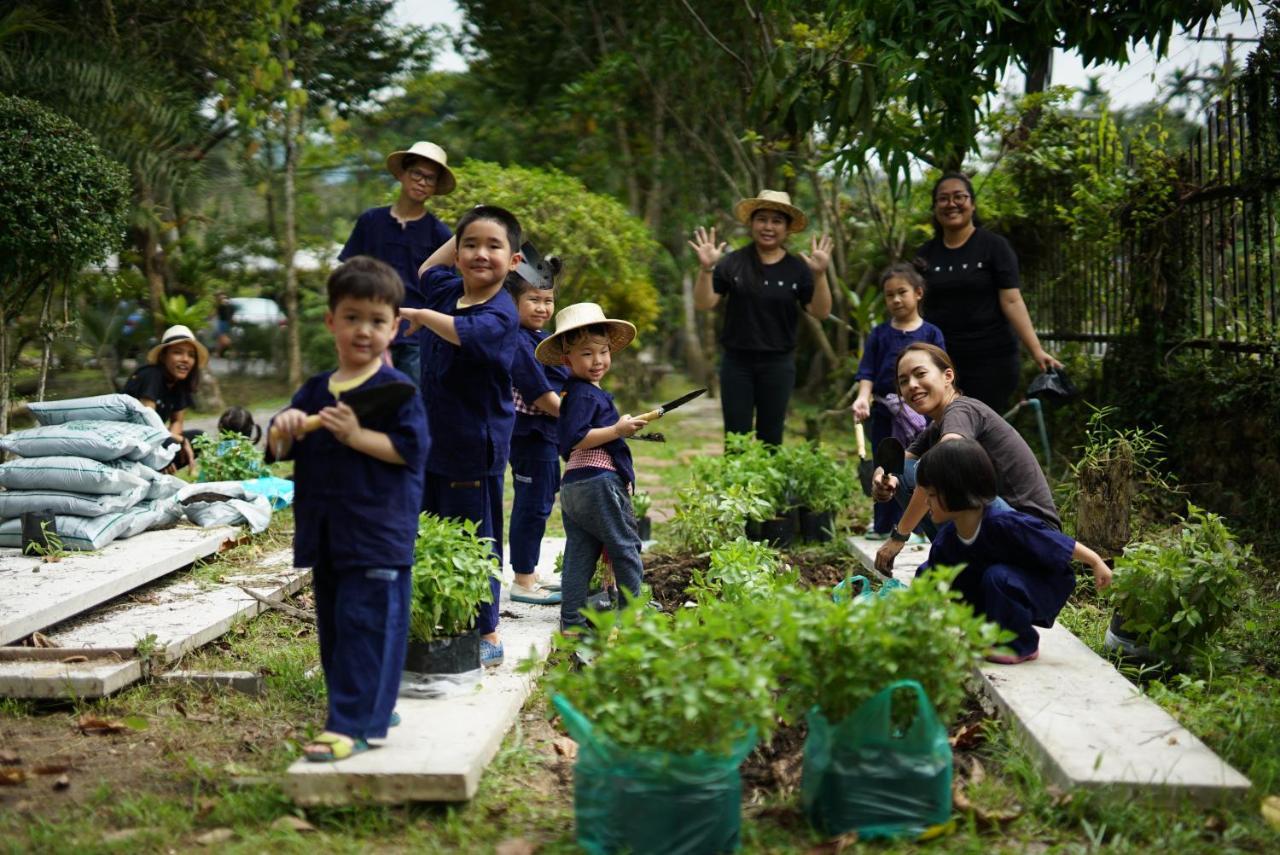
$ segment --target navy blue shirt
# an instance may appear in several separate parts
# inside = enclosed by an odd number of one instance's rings
[[[421,396],[415,393],[396,413],[362,420],[362,427],[386,433],[405,465],[387,463],[340,443],[330,431],[322,428],[294,441],[289,457],[295,460],[294,539],[294,565],[300,567],[314,567],[322,553],[337,571],[386,567],[405,568],[412,566],[423,488],[423,466],[431,444]],[[309,378],[293,397],[291,406],[311,415],[336,402],[328,387],[331,371]],[[360,389],[408,379],[404,374],[384,364]]]
[[[469,480],[502,474],[507,464],[515,418],[512,396],[511,366],[520,335],[517,306],[504,288],[484,303],[459,309],[457,303],[464,293],[462,278],[450,269],[439,266],[430,268],[421,278],[428,308],[453,316],[460,345],[453,345],[428,330],[423,339],[422,362],[423,393],[433,440],[425,468],[428,472],[459,480]]]
[[[909,345],[916,342],[930,343],[946,350],[942,332],[930,322],[924,322],[915,330],[905,331],[894,328],[889,321],[875,326],[867,338],[854,381],[868,380],[872,381],[872,394],[879,396],[899,393],[896,378],[896,366],[898,355]]]
[[[546,332],[521,327],[511,367],[512,386],[526,405],[531,407],[537,399],[549,392],[560,393],[564,388],[570,374],[565,366],[548,366],[535,359],[535,349],[547,336]],[[543,440],[555,448],[558,444],[557,418],[549,414],[529,414],[516,410],[513,437],[535,437]]]
[[[1049,626],[1075,585],[1075,574],[1070,562],[1076,541],[1039,518],[1016,510],[997,508],[987,505],[974,543],[966,545],[960,539],[953,522],[941,526],[931,546],[929,557],[917,570],[918,577],[934,566],[967,565],[953,585],[958,590],[977,590],[976,582],[990,565],[1001,564],[1018,567],[1048,583],[1053,593],[1053,603],[1033,603],[1039,625]]]
[[[560,455],[567,461],[576,445],[593,429],[613,426],[621,417],[614,403],[613,396],[588,381],[570,376],[563,394],[558,422],[558,442]],[[635,482],[634,467],[630,450],[625,440],[619,438],[597,447],[609,454],[617,472],[628,485]],[[603,470],[592,467],[567,470],[562,480],[565,484],[584,479]]]
[[[407,291],[403,307],[418,308],[426,305],[420,285],[418,270],[431,254],[452,237],[450,228],[428,211],[419,219],[402,224],[392,216],[390,206],[368,209],[358,217],[353,230],[339,256],[341,262],[357,255],[371,256],[389,264],[400,276]]]

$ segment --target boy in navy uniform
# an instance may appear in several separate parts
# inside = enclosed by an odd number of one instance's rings
[[[342,262],[358,255],[372,256],[389,264],[400,277],[405,289],[404,307],[420,307],[426,305],[419,284],[418,268],[440,247],[453,237],[448,227],[426,209],[425,204],[431,197],[447,195],[457,187],[455,177],[447,165],[447,155],[440,146],[424,141],[416,143],[407,150],[392,152],[385,160],[386,167],[402,186],[394,205],[372,208],[360,215],[339,257]],[[407,375],[416,386],[420,381],[420,335],[403,333],[389,346],[393,365]]]
[[[409,379],[381,358],[395,333],[403,286],[394,270],[373,258],[357,257],[338,267],[329,278],[325,323],[335,340],[339,368],[312,377],[295,393],[290,407],[273,418],[269,451],[276,459],[295,459],[295,566],[312,567],[321,658],[328,694],[328,715],[324,732],[304,749],[308,761],[338,761],[366,749],[368,739],[384,737],[391,723],[406,649],[411,593],[411,573],[422,492],[422,470],[430,445],[422,398],[416,393],[394,412],[358,419],[350,407],[336,399],[342,393]],[[306,417],[318,413],[323,428],[304,434]]]
[[[497,206],[477,206],[463,215],[457,225],[454,248],[441,248],[429,262],[454,255],[458,273],[443,266],[429,266],[421,278],[426,307],[401,309],[401,316],[410,321],[410,332],[426,327],[422,354],[423,392],[434,441],[426,462],[423,509],[442,517],[473,520],[479,536],[492,538],[492,547],[501,567],[503,527],[503,480],[515,418],[511,390],[511,365],[520,332],[517,308],[503,283],[520,261],[520,225],[513,214]],[[482,665],[501,665],[504,653],[498,631],[500,580],[491,578],[493,601],[480,607],[478,617]]]

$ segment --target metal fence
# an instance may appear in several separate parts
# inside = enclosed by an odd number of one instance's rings
[[[1280,89],[1276,81],[1261,75],[1241,81],[1210,109],[1194,142],[1176,159],[1174,186],[1169,188],[1167,209],[1149,221],[1134,222],[1122,210],[1107,239],[1087,241],[1063,239],[1061,234],[1020,247],[1027,298],[1042,338],[1051,341],[1092,342],[1099,351],[1107,344],[1158,330],[1168,347],[1214,349],[1241,354],[1275,354],[1280,330],[1280,297],[1277,286],[1280,246],[1277,234],[1280,157],[1275,106]],[[1117,143],[1099,143],[1089,154],[1098,170],[1133,169],[1134,157]],[[1056,235],[1054,228],[1032,228],[1032,234]]]

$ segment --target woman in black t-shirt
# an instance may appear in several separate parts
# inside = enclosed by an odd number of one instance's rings
[[[787,235],[805,230],[807,218],[785,192],[765,190],[757,197],[740,201],[735,208],[736,218],[749,227],[753,242],[724,256],[727,243],[716,243],[716,230],[698,227],[690,244],[697,254],[701,268],[694,287],[694,306],[700,310],[712,309],[726,298],[720,343],[723,350],[720,369],[721,399],[726,433],[751,433],[753,426],[760,441],[781,445],[786,411],[795,378],[794,356],[800,308],[820,321],[829,316],[832,300],[826,276],[832,243],[828,235],[813,239],[810,254],[793,255],[784,248]]]
[[[943,331],[948,353],[956,365],[957,383],[967,396],[980,400],[998,412],[1005,412],[1019,383],[1018,343],[1019,339],[1043,371],[1062,365],[1042,348],[1019,289],[1018,260],[1006,239],[978,226],[975,208],[976,199],[970,179],[961,173],[944,174],[933,188],[935,237],[916,252],[925,280],[924,317]]]
[[[186,465],[193,470],[194,456],[188,437],[184,432],[185,411],[194,401],[194,393],[199,383],[200,370],[208,366],[209,354],[205,347],[185,325],[176,325],[165,331],[160,342],[148,352],[147,364],[134,372],[126,383],[124,393],[135,397],[145,406],[154,409],[169,429],[172,436],[183,445],[174,462],[174,469]]]

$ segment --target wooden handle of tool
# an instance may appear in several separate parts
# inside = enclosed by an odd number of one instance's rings
[[[661,408],[659,408],[636,416],[633,418],[643,420],[647,423],[661,418],[664,412]]]
[[[855,422],[855,435],[858,455],[860,459],[866,459],[865,438],[864,425],[860,422]]]
[[[322,425],[321,417],[317,414],[308,416],[305,421],[302,431],[303,436],[319,429]],[[288,436],[273,426],[269,433],[269,440],[273,447],[281,441],[289,438]]]

